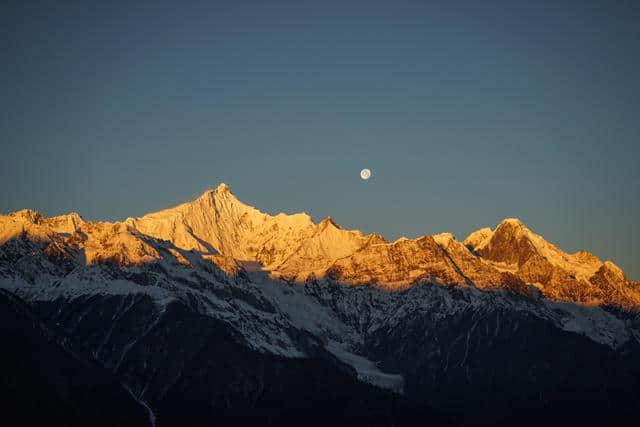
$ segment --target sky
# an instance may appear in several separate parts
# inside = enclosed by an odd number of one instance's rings
[[[88,220],[119,220],[179,204],[225,181],[239,199],[268,213],[305,211],[318,221],[328,215],[344,227],[379,232],[390,240],[449,231],[461,240],[477,227],[494,226],[506,217],[519,217],[533,230],[569,252],[584,248],[623,267],[629,277],[640,280],[640,77],[640,1],[459,1],[353,0],[293,1],[153,1],[61,2],[5,1],[0,8],[0,81],[0,213],[29,207],[50,216],[75,210]],[[362,167],[373,171],[368,182],[358,178]]]

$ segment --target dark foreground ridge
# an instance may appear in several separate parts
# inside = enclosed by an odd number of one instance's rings
[[[111,426],[145,426],[150,424],[146,409],[122,386],[118,379],[97,361],[79,356],[66,347],[68,339],[56,333],[54,329],[43,324],[25,303],[9,293],[0,289],[0,340],[2,347],[0,354],[0,364],[2,371],[0,382],[3,398],[3,417],[7,420],[19,420],[20,425]]]

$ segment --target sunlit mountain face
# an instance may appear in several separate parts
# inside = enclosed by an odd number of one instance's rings
[[[610,425],[629,421],[640,404],[640,283],[628,279],[620,268],[585,251],[567,253],[530,229],[518,219],[506,218],[493,228],[482,228],[460,241],[450,232],[388,242],[381,235],[343,229],[329,217],[317,223],[305,214],[270,216],[238,200],[227,185],[221,184],[191,202],[120,222],[88,222],[76,213],[49,218],[29,209],[0,216],[0,301],[2,308],[3,367],[11,374],[2,377],[11,410],[19,414],[45,401],[41,419],[74,420],[70,425],[95,424],[105,414],[133,425],[200,426],[252,423],[259,425],[537,425]]]

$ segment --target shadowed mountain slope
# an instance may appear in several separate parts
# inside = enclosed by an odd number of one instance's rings
[[[80,357],[64,346],[67,340],[42,323],[22,301],[5,291],[0,290],[0,339],[3,349],[0,353],[0,365],[2,369],[0,384],[2,390],[3,414],[6,420],[19,420],[22,425],[112,426],[142,426],[151,425],[148,411],[120,383],[118,379],[94,360]]]

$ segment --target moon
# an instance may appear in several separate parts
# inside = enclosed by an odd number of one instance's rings
[[[364,180],[368,180],[370,178],[371,174],[371,173],[370,169],[365,169],[367,168],[363,169],[362,169],[360,173],[360,177]]]

